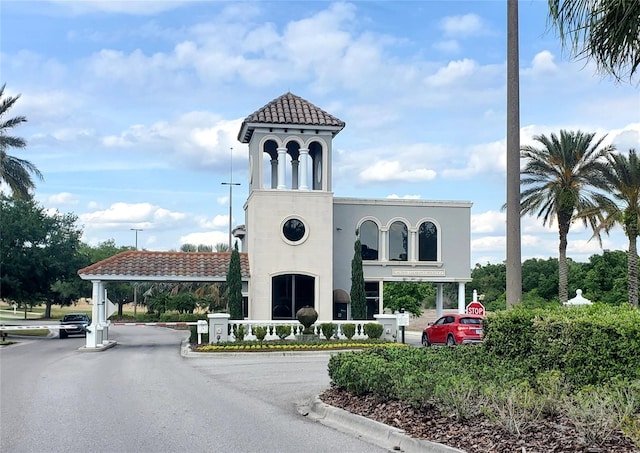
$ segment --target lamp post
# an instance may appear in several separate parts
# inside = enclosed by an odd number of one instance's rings
[[[138,233],[139,231],[143,231],[143,229],[137,228],[130,228],[130,230],[135,231],[135,249],[137,252],[138,248]]]
[[[133,287],[134,285],[134,319],[137,314],[137,282],[134,282]],[[132,228],[129,230],[135,231],[135,246],[136,252],[138,249],[138,233],[139,231],[143,231],[143,229],[137,228]]]
[[[229,182],[223,182],[220,184],[229,186],[229,229],[228,233],[229,237],[228,241],[229,252],[233,251],[232,250],[232,192],[233,186],[239,186],[241,183],[233,183],[233,170],[232,161],[233,157],[232,156],[233,149],[231,146],[230,174],[230,178]]]

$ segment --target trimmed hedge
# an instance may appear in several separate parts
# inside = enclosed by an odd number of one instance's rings
[[[491,315],[485,320],[484,333],[484,347],[490,353],[507,358],[515,358],[527,361],[534,370],[541,371],[559,370],[571,385],[578,387],[606,382],[617,377],[640,379],[640,311],[628,305],[617,307],[597,304],[591,306],[534,310],[516,308]]]

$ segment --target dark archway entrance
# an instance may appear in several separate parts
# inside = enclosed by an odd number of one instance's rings
[[[304,306],[310,306],[315,308],[315,278],[300,274],[287,274],[272,277],[272,319],[285,319],[289,320],[294,319],[297,311]]]

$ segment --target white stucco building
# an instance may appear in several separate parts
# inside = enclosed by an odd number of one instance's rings
[[[244,315],[250,319],[295,319],[296,310],[308,304],[318,310],[319,320],[350,319],[349,296],[351,281],[351,265],[357,230],[361,239],[369,318],[383,310],[383,281],[419,281],[436,283],[438,287],[438,307],[442,309],[442,282],[458,283],[458,307],[464,311],[464,286],[470,279],[470,202],[343,198],[335,198],[332,191],[332,165],[333,141],[345,126],[344,122],[292,93],[285,93],[244,119],[237,139],[249,147],[249,194],[245,204],[245,224],[233,230],[248,261],[249,273]]]

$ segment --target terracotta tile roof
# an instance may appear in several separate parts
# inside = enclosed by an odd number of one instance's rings
[[[96,279],[102,280],[139,281],[149,280],[154,281],[218,281],[225,280],[230,260],[231,253],[192,252],[125,251],[77,271],[80,277],[87,280]],[[243,279],[249,279],[249,267],[247,253],[240,253],[241,270]]]
[[[244,143],[248,143],[255,128],[249,125],[259,123],[282,125],[298,125],[328,127],[334,129],[336,134],[345,127],[345,123],[332,115],[314,105],[308,101],[289,92],[273,100],[260,109],[248,116],[243,122],[238,136],[238,140]]]

